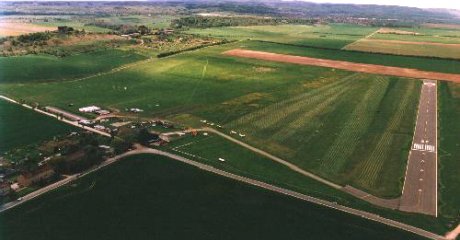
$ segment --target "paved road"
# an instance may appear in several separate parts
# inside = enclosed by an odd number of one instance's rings
[[[425,80],[423,85],[419,102],[419,108],[411,151],[410,151],[403,190],[399,208],[403,211],[420,213],[437,216],[437,90],[435,81]]]

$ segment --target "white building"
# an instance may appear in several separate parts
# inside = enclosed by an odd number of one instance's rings
[[[81,112],[90,113],[101,110],[101,108],[93,105],[94,106],[90,106],[79,108],[80,113]]]

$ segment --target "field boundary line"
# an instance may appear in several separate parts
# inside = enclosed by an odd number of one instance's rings
[[[361,38],[351,43],[346,45],[339,50],[347,50],[347,47],[354,45],[354,44],[360,42],[358,41],[369,39],[374,35],[378,33],[381,29],[382,28],[380,28],[375,31],[367,35],[363,38]]]
[[[37,81],[37,82],[33,84],[46,84],[58,82],[76,82],[85,80],[96,77],[103,76],[119,72],[123,70],[127,69],[143,64],[151,62],[151,61],[156,58],[149,57],[149,58],[137,61],[119,66],[111,69],[107,71],[97,73],[82,77],[69,79],[64,79],[66,78],[51,80]]]

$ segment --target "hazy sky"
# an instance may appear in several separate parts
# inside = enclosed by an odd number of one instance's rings
[[[304,0],[309,2],[328,3],[345,3],[368,4],[391,5],[396,5],[416,7],[423,8],[441,8],[460,9],[460,0]]]
[[[344,3],[367,4],[392,5],[408,6],[412,7],[427,8],[441,8],[456,9],[460,10],[460,0],[299,0],[301,1],[323,3]],[[122,0],[102,0],[102,1],[124,1]],[[93,1],[91,0],[70,0],[73,1]],[[0,0],[0,1],[16,1],[14,0]],[[282,1],[294,1],[292,0],[279,0]],[[34,0],[37,1],[47,1],[45,0]],[[133,0],[136,1],[146,1],[144,0]],[[57,1],[55,0],[47,0],[50,1]],[[62,0],[56,0],[59,1],[64,1]],[[217,2],[219,0],[214,0]],[[96,0],[97,1],[101,1],[101,0]]]

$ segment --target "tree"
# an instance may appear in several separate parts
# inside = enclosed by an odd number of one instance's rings
[[[139,27],[138,25],[138,30],[140,34],[144,35],[150,33],[151,30],[147,27],[144,25],[140,25]]]

